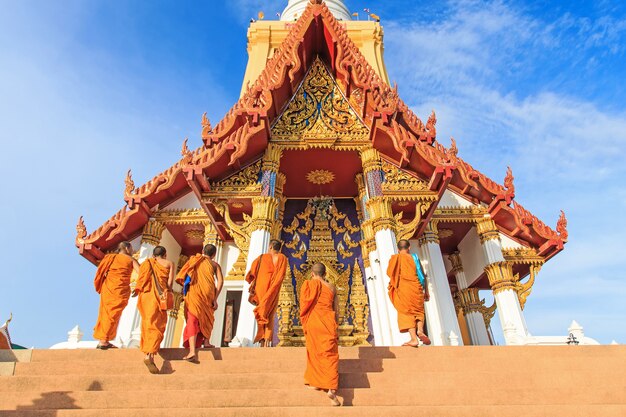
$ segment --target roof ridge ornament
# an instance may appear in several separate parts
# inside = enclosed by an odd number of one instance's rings
[[[84,239],[87,235],[87,230],[84,221],[83,216],[80,216],[78,222],[76,226],[76,231],[77,233],[75,241],[78,244],[84,243]]]
[[[129,169],[126,176],[125,181],[125,191],[124,193],[125,197],[130,196],[134,194],[136,189],[135,186],[134,182],[132,178],[132,171],[133,170]]]
[[[182,145],[181,154],[182,158],[181,160],[181,164],[185,166],[190,165],[193,159],[193,154],[188,147],[188,138],[185,138]]]
[[[507,168],[507,172],[504,181],[504,186],[507,192],[507,194],[511,195],[512,199],[515,195],[515,191],[514,178],[511,167],[509,165]]]
[[[557,232],[562,240],[566,242],[568,240],[568,236],[567,225],[568,224],[566,216],[563,210],[561,210],[559,219],[558,219],[556,228]]]
[[[205,112],[202,116],[201,123],[202,127],[202,131],[201,136],[204,143],[208,143],[208,141],[213,133],[213,129],[210,122],[209,118],[207,116],[207,112]]]

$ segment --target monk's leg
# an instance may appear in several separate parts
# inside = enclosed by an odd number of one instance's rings
[[[195,358],[197,353],[196,352],[196,335],[192,335],[191,337],[190,335],[188,340],[189,346],[189,351],[188,355],[183,359],[188,360]]]
[[[418,337],[417,336],[417,332],[416,328],[410,328],[409,327],[408,332],[410,336],[410,341],[404,344],[404,346],[408,346],[415,347],[419,345]]]
[[[340,406],[341,404],[336,395],[336,391],[332,389],[327,390],[327,394],[330,400],[331,400],[331,404],[334,406]]]
[[[418,320],[417,323],[417,337],[426,345],[430,345],[431,343],[430,339],[428,337],[424,332],[424,321],[422,320]]]

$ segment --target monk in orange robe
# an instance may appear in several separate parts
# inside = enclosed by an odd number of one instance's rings
[[[300,314],[305,337],[307,356],[307,367],[304,375],[305,385],[318,390],[326,391],[333,405],[337,406],[341,404],[335,395],[338,388],[339,374],[338,369],[339,363],[337,321],[337,303],[335,286],[325,280],[326,268],[322,263],[315,263],[312,268],[312,276],[310,280],[306,280],[302,285],[300,293]]]
[[[160,372],[154,362],[154,355],[159,351],[166,327],[167,321],[167,311],[160,310],[160,303],[161,295],[166,291],[171,291],[174,279],[174,264],[166,259],[166,248],[157,245],[153,252],[153,257],[146,260],[140,266],[139,275],[133,296],[139,295],[137,306],[142,319],[141,326],[141,333],[140,350],[146,354],[144,361],[150,372],[154,374]]]
[[[408,240],[400,240],[397,245],[399,253],[391,257],[387,271],[390,281],[388,288],[389,297],[397,311],[399,328],[402,333],[409,332],[411,339],[402,346],[418,347],[419,343],[418,338],[426,345],[432,344],[430,340],[424,332],[424,302],[429,300],[428,284],[419,259],[413,257],[410,253],[410,244]],[[424,282],[424,287],[420,282],[420,276]]]
[[[119,244],[115,253],[105,255],[98,266],[94,281],[96,292],[100,294],[100,302],[99,313],[94,332],[94,339],[99,340],[97,348],[104,350],[117,347],[108,341],[115,339],[120,318],[124,309],[127,305],[131,292],[130,284],[132,272],[139,270],[139,264],[132,256],[133,248],[129,242],[125,241]]]
[[[223,286],[223,276],[220,265],[213,261],[216,251],[216,247],[210,243],[203,247],[203,253],[195,255],[188,260],[178,273],[176,280],[185,290],[185,311],[186,325],[183,333],[184,347],[189,348],[189,354],[183,359],[194,363],[198,363],[196,349],[202,346],[205,339],[210,339],[214,324],[214,311],[218,308],[217,300]]]
[[[287,257],[281,253],[282,243],[277,240],[271,240],[268,253],[261,255],[253,262],[250,270],[246,276],[246,280],[250,284],[250,301],[256,305],[254,312],[258,327],[254,343],[260,342],[262,347],[270,347],[273,340],[273,332],[274,320],[278,302],[280,290],[285,274],[288,263]]]

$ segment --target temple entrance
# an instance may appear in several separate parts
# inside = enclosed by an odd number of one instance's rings
[[[299,293],[303,282],[310,277],[310,269],[315,262],[322,262],[326,267],[328,280],[336,286],[338,299],[339,345],[344,346],[368,345],[369,330],[368,325],[369,308],[363,279],[360,240],[360,220],[354,199],[341,199],[335,200],[329,197],[317,197],[312,199],[288,200],[285,207],[284,224],[282,232],[282,239],[285,243],[284,252],[289,258],[289,269],[281,291],[277,316],[278,324],[277,341],[279,346],[304,346],[304,335],[299,316]]]

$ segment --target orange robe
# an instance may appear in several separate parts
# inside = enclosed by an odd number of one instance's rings
[[[415,264],[411,254],[396,254],[391,257],[387,271],[387,274],[390,278],[388,289],[389,296],[398,314],[398,323],[400,332],[407,332],[409,329],[417,327],[417,321],[424,321],[424,291],[419,281]]]
[[[339,373],[338,369],[339,363],[337,323],[333,304],[335,293],[319,280],[311,279],[303,282],[300,294],[300,314],[305,337],[307,356],[307,366],[304,376],[305,384],[326,390],[338,388]]]
[[[142,318],[141,327],[141,335],[140,350],[145,353],[157,353],[164,336],[167,320],[167,311],[160,311],[160,298],[157,288],[154,284],[154,279],[152,270],[162,290],[168,289],[167,285],[170,273],[169,268],[163,266],[154,258],[149,258],[141,264],[135,290],[139,293],[137,307]]]
[[[214,324],[214,315],[213,304],[216,295],[215,272],[210,259],[202,255],[198,254],[190,258],[181,269],[178,274],[176,280],[181,286],[184,285],[185,278],[188,274],[191,278],[191,282],[187,293],[185,297],[185,314],[187,322],[184,332],[184,346],[189,347],[188,340],[190,336],[197,336],[196,343],[197,347],[201,346],[205,338],[210,338]]]
[[[273,341],[273,332],[274,318],[278,302],[280,290],[285,274],[288,262],[287,257],[282,254],[278,254],[278,260],[275,266],[273,262],[273,258],[271,254],[264,254],[257,258],[253,263],[250,270],[246,276],[246,280],[249,284],[256,278],[252,275],[256,272],[258,263],[261,262],[256,279],[255,289],[257,305],[254,310],[254,312],[258,327],[255,339],[255,343],[263,339]]]
[[[125,307],[127,306],[131,291],[130,287],[131,275],[133,271],[133,260],[130,256],[123,254],[107,254],[101,261],[98,267],[94,281],[95,290],[100,294],[100,302],[99,313],[93,335],[95,340],[111,340],[115,339],[120,318]]]

